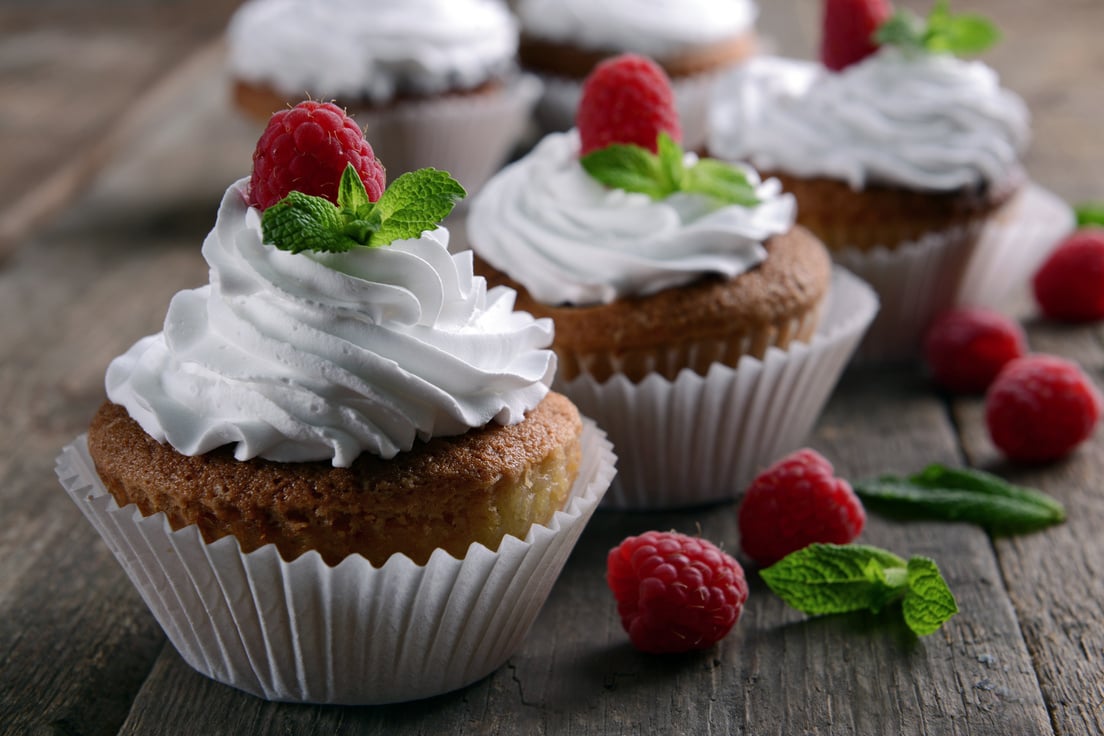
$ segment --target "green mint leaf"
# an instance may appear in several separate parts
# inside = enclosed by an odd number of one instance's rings
[[[699,160],[696,165],[687,170],[685,191],[706,195],[721,204],[736,204],[747,207],[755,206],[760,203],[754,188],[743,171],[738,168],[717,160],[708,158]]]
[[[925,33],[926,29],[924,21],[914,14],[905,10],[897,10],[874,32],[873,41],[880,46],[895,46],[909,52],[922,52],[925,48]]]
[[[675,191],[666,185],[663,166],[658,156],[639,146],[624,144],[613,144],[592,152],[580,158],[580,163],[590,176],[606,186],[632,192],[645,194],[656,200],[663,199]]]
[[[941,34],[935,35],[928,41],[928,48],[933,51],[941,51],[960,56],[980,54],[1001,40],[1001,34],[994,24],[982,16],[974,14],[964,14],[953,17]]]
[[[308,195],[293,190],[281,201],[265,210],[262,216],[262,234],[264,241],[280,249],[296,253],[306,250],[329,252],[339,252],[346,251],[360,244],[345,233],[344,222],[339,209],[325,198]]]
[[[1064,521],[1066,516],[1064,507],[1056,500],[1036,490],[1010,484],[997,476],[979,470],[946,468],[940,465],[931,465],[919,473],[903,478],[889,475],[854,483],[854,489],[869,509],[905,518],[973,522],[997,534],[1012,534],[1030,532]]]
[[[663,188],[672,193],[685,190],[686,171],[683,159],[684,153],[680,145],[665,131],[661,131],[657,138],[657,153],[659,161]]]
[[[911,12],[904,10],[897,11],[877,29],[873,38],[878,45],[893,45],[907,52],[947,53],[961,56],[981,53],[999,41],[1002,35],[992,22],[977,14],[951,14],[948,0],[937,0],[926,19],[921,19]]]
[[[1074,207],[1074,210],[1078,227],[1097,226],[1104,226],[1104,203],[1083,203]]]
[[[805,613],[815,615],[867,610],[877,611],[906,591],[906,565],[904,560],[884,550],[863,545],[843,545],[813,544],[788,556],[760,572],[767,585],[789,605]]]
[[[348,163],[340,181],[338,193],[338,206],[345,213],[356,214],[364,210],[370,209],[372,205],[358,172],[352,164]]]
[[[427,168],[405,173],[391,183],[375,204],[373,214],[379,217],[379,227],[371,235],[368,245],[375,246],[388,244],[398,239],[415,238],[427,230],[431,230],[452,211],[456,203],[466,195],[464,188],[446,172],[431,168]]]
[[[949,619],[959,611],[956,601],[940,572],[935,562],[928,558],[916,556],[909,560],[907,566],[907,591],[902,602],[902,609],[905,621],[911,630],[919,636],[924,636],[935,632]]]

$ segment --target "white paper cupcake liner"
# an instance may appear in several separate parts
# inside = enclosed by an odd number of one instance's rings
[[[500,90],[480,94],[448,96],[437,99],[400,103],[383,110],[356,110],[354,119],[363,127],[377,157],[386,164],[389,182],[404,172],[432,166],[450,172],[467,190],[470,198],[506,160],[524,133],[541,92],[541,82],[534,75],[519,75]]]
[[[672,88],[675,95],[683,137],[682,145],[685,150],[699,150],[704,148],[707,136],[708,112],[715,80],[731,68],[725,67],[715,71],[680,77],[672,79]],[[575,126],[575,119],[582,88],[582,81],[571,78],[540,75],[545,91],[536,107],[536,117],[541,128],[545,131],[565,131]]]
[[[1004,308],[1017,291],[1027,285],[1034,273],[1055,246],[1075,229],[1076,221],[1072,208],[1058,196],[1032,183],[986,225],[958,292],[956,303],[998,309]]]
[[[636,384],[618,374],[602,384],[586,374],[556,385],[556,389],[567,395],[608,433],[618,453],[619,472],[603,502],[604,507],[627,509],[656,509],[694,506],[736,498],[763,468],[802,444],[879,305],[875,293],[859,279],[836,266],[821,326],[810,343],[794,343],[785,351],[771,347],[762,360],[747,356],[735,368],[715,363],[704,377],[686,369],[672,381],[655,374]]]
[[[425,565],[417,565],[404,555],[394,555],[379,569],[357,554],[330,568],[314,551],[286,563],[271,544],[244,555],[233,536],[206,544],[194,525],[173,532],[163,512],[144,517],[133,504],[120,509],[95,473],[84,434],[64,448],[57,461],[57,473],[64,488],[103,538],[184,660],[208,677],[269,700],[345,704],[376,704],[424,698],[453,690],[479,680],[501,666],[521,644],[581,532],[612,480],[615,460],[610,444],[591,420],[584,420],[582,464],[565,509],[556,513],[548,525],[533,525],[524,540],[505,536],[497,552],[473,543],[462,560],[437,549]]]
[[[944,233],[933,233],[890,250],[880,246],[869,251],[850,249],[833,252],[833,259],[869,284],[878,294],[881,308],[856,353],[855,360],[863,363],[898,361],[919,357],[924,332],[936,314],[954,304],[969,262],[976,250],[982,226],[980,222],[975,225],[953,229]]]

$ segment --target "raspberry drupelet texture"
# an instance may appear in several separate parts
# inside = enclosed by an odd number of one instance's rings
[[[839,71],[862,60],[875,52],[878,48],[872,37],[881,24],[888,20],[894,10],[886,0],[825,0],[823,10],[823,24],[821,48],[821,61],[828,69]]]
[[[652,531],[625,540],[609,553],[607,561],[607,582],[617,601],[622,623],[636,649],[650,653],[675,653],[708,648],[724,637],[737,622],[748,595],[748,588],[743,570],[737,561],[706,540],[671,532]]]
[[[352,164],[359,174],[371,201],[378,201],[386,185],[385,169],[375,156],[361,129],[342,109],[331,103],[304,101],[292,108],[274,113],[258,142],[253,155],[253,171],[250,183],[250,204],[263,211],[284,198],[292,190],[323,197],[336,204],[340,180],[348,164]]]
[[[668,77],[660,67],[647,57],[633,54],[624,54],[599,63],[585,81],[576,115],[576,123],[581,141],[581,156],[615,143],[637,145],[656,153],[658,133],[667,132],[675,142],[681,142],[681,128],[673,94]]]
[[[986,396],[986,422],[993,444],[1010,459],[1025,462],[1043,462],[1057,459],[1068,454],[1091,435],[1101,416],[1101,395],[1076,363],[1054,356],[1037,354],[1017,359],[1005,366],[995,379]]]
[[[1024,331],[1017,322],[998,312],[981,308],[956,308],[940,314],[929,327],[924,340],[924,355],[934,380],[947,390],[957,393],[979,393],[985,391],[1004,365],[1026,353],[1027,347]]]
[[[747,490],[738,508],[738,522],[743,552],[758,564],[765,566],[815,542],[842,544],[850,543],[860,534],[865,524],[865,512],[861,503],[846,480],[834,477],[832,464],[816,452],[806,447],[783,458],[756,477]]]
[[[1032,283],[1035,298],[1045,316],[1052,319],[1074,322],[1104,320],[1104,228],[1086,228],[1075,233],[1058,245],[1035,274]]]

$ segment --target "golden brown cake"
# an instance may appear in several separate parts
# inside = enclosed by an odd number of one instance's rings
[[[148,436],[122,407],[106,401],[91,421],[88,447],[99,475],[120,506],[134,502],[145,515],[164,512],[174,530],[195,523],[207,542],[232,534],[246,553],[271,542],[288,561],[313,548],[331,565],[351,554],[360,554],[379,567],[394,553],[402,553],[423,565],[438,546],[460,558],[475,541],[493,550],[508,533],[523,539],[531,525],[546,523],[562,507],[579,469],[581,420],[572,402],[552,392],[520,423],[507,426],[492,424],[456,437],[434,438],[388,461],[364,452],[349,468],[334,467],[328,462],[286,463],[257,459],[238,461],[226,447],[196,456],[186,456]]]
[[[584,306],[546,305],[534,299],[522,285],[480,260],[476,268],[492,284],[504,284],[519,291],[517,307],[538,317],[551,317],[557,326],[553,346],[559,357],[558,375],[567,381],[584,371],[600,381],[620,372],[637,382],[654,371],[672,380],[685,367],[704,375],[715,361],[734,367],[744,354],[761,359],[768,347],[786,348],[792,341],[809,341],[815,331],[831,278],[831,261],[823,245],[806,229],[796,226],[790,232],[774,236],[764,244],[769,255],[759,266],[730,279],[710,275],[683,287],[666,289],[648,296],[623,297],[609,303]]]

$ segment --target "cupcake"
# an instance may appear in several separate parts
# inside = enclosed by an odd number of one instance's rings
[[[228,28],[229,66],[235,103],[245,114],[263,123],[273,113],[307,97],[333,101],[355,113],[394,175],[432,165],[449,171],[472,192],[505,160],[525,128],[541,88],[536,78],[517,74],[516,55],[519,31],[511,14],[496,0],[415,0],[399,3],[371,0],[248,0],[233,16]]]
[[[585,84],[575,131],[548,134],[527,156],[501,170],[474,199],[467,222],[468,239],[489,282],[517,289],[519,307],[557,323],[553,348],[561,360],[557,386],[610,433],[622,464],[609,504],[637,508],[692,505],[734,497],[762,465],[803,438],[876,306],[868,290],[846,274],[834,274],[824,246],[804,228],[794,226],[794,201],[774,180],[762,182],[752,169],[700,158],[677,145],[678,119],[663,71],[642,56],[626,55],[601,63]]]
[[[820,63],[772,57],[757,58],[721,79],[716,86],[707,149],[722,159],[748,162],[775,177],[798,199],[798,221],[818,235],[840,262],[870,282],[879,292],[883,307],[862,348],[869,357],[906,358],[918,352],[920,335],[934,314],[953,303],[985,226],[1016,198],[1026,179],[1020,160],[1029,138],[1029,115],[1021,98],[1000,86],[997,74],[983,63],[956,58],[951,41],[931,29],[952,29],[958,21],[940,4],[926,23],[907,15],[873,11],[879,4],[866,4],[861,11],[874,16],[855,17],[860,4],[826,2],[824,46]],[[868,40],[875,29],[880,48]],[[856,38],[846,38],[855,28],[863,29]]]
[[[499,667],[525,635],[573,545],[613,475],[610,447],[567,398],[548,390],[555,368],[551,323],[514,310],[514,294],[473,275],[471,253],[450,255],[447,231],[436,225],[463,191],[448,175],[435,169],[407,174],[373,197],[383,171],[366,143],[349,152],[334,204],[319,193],[320,175],[262,210],[251,203],[274,195],[256,179],[256,171],[308,170],[319,165],[304,126],[330,126],[340,109],[312,101],[273,118],[299,149],[259,150],[253,177],[228,188],[202,252],[210,267],[210,284],[174,296],[162,332],[144,338],[110,364],[106,377],[108,400],[95,415],[87,436],[67,448],[58,462],[63,484],[112,548],[181,655],[201,673],[268,699],[352,704],[404,701],[462,687]]]
[[[684,127],[686,147],[693,150],[704,144],[710,86],[716,75],[749,57],[756,49],[754,25],[758,10],[752,0],[619,0],[615,2],[588,2],[584,0],[520,0],[516,7],[521,26],[519,57],[522,67],[539,74],[546,88],[537,115],[547,131],[566,130],[572,126],[583,80],[601,60],[624,53],[637,53],[654,59],[671,77]]]

